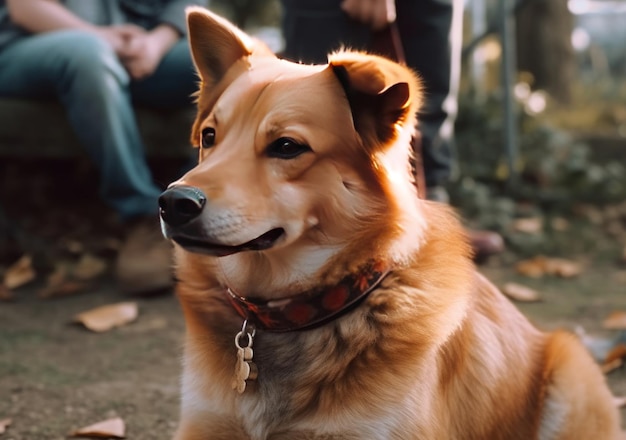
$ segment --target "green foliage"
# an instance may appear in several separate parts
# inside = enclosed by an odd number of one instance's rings
[[[626,170],[623,164],[617,161],[600,162],[594,159],[590,146],[568,132],[546,123],[542,115],[534,116],[519,107],[518,112],[518,124],[519,136],[518,143],[517,178],[514,184],[507,183],[508,171],[506,167],[507,159],[504,142],[502,106],[497,96],[491,96],[481,105],[477,105],[471,95],[461,97],[456,129],[457,153],[461,175],[487,184],[492,191],[515,200],[526,200],[554,210],[563,210],[575,203],[584,202],[596,204],[614,203],[626,199]]]

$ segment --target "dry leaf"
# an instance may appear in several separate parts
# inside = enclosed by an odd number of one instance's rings
[[[123,302],[119,303],[98,307],[78,314],[74,319],[77,322],[81,323],[90,330],[96,332],[104,332],[116,327],[127,324],[135,320],[138,315],[138,306],[136,302]]]
[[[89,284],[83,281],[76,281],[68,280],[56,285],[52,285],[46,286],[39,290],[38,295],[39,298],[44,299],[58,298],[73,295],[85,291],[89,286]]]
[[[517,272],[528,277],[538,278],[546,274],[566,278],[570,278],[579,275],[582,271],[582,267],[580,264],[573,261],[561,258],[548,258],[542,255],[517,263],[516,268]]]
[[[606,362],[601,365],[600,367],[603,374],[608,374],[613,371],[619,368],[623,365],[623,360],[621,359],[615,359],[610,362]]]
[[[516,263],[516,271],[521,274],[525,276],[535,278],[539,278],[545,274],[545,257],[541,256],[538,256],[534,258]]]
[[[83,255],[74,268],[72,272],[74,277],[79,280],[89,280],[94,278],[102,274],[106,270],[107,266],[104,260],[94,256],[90,254]]]
[[[14,293],[3,285],[4,284],[0,284],[0,301],[12,301],[14,298]]]
[[[1,419],[0,422],[0,434],[2,434],[6,432],[7,427],[9,427],[12,423],[12,419],[8,418],[4,419]]]
[[[72,437],[93,438],[115,438],[120,439],[125,438],[125,424],[122,418],[116,417],[78,429],[69,435]]]
[[[523,218],[517,219],[513,221],[512,226],[515,231],[520,232],[531,234],[537,234],[542,230],[543,226],[543,222],[542,218],[538,217],[534,217],[530,218]]]
[[[610,363],[616,360],[623,360],[626,356],[626,344],[618,343],[612,347],[608,352],[605,357],[604,363]]]
[[[32,257],[28,255],[24,255],[15,263],[10,267],[7,270],[4,277],[4,286],[9,289],[14,289],[26,284],[35,279],[36,274],[32,266]]]
[[[623,271],[619,271],[614,274],[613,277],[617,283],[622,284],[626,284],[626,270],[621,270]]]
[[[626,346],[623,344],[617,344],[607,353],[604,361],[601,367],[604,374],[607,374],[612,371],[622,366],[626,357]]]
[[[565,278],[569,278],[577,276],[582,272],[582,268],[580,264],[572,261],[560,258],[547,258],[546,263],[545,270],[547,274],[553,275]]]
[[[535,290],[517,283],[509,282],[504,285],[502,290],[505,295],[514,300],[524,302],[533,302],[541,300],[539,293]]]
[[[46,286],[39,290],[38,295],[39,298],[46,299],[67,296],[83,291],[90,285],[87,282],[68,279],[68,268],[64,265],[58,265],[53,273],[50,274],[47,279]]]
[[[614,311],[607,316],[604,320],[602,325],[606,329],[615,329],[619,330],[626,329],[626,312],[622,311]]]
[[[626,397],[620,396],[613,396],[614,405],[618,408],[622,408],[626,406]]]
[[[68,270],[66,264],[56,264],[54,270],[47,278],[46,284],[49,286],[57,286],[63,283],[67,279],[68,275]]]

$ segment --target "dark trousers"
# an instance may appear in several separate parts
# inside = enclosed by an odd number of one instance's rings
[[[396,0],[397,22],[405,54],[407,65],[417,71],[424,84],[425,94],[425,104],[420,111],[418,128],[421,139],[422,159],[427,187],[446,184],[451,175],[453,166],[453,126],[457,111],[457,95],[460,61],[462,15],[462,0]],[[372,34],[367,26],[350,19],[340,8],[341,0],[282,0],[284,13],[283,20],[283,31],[286,42],[285,58],[308,63],[326,63],[328,53],[341,47],[368,50]]]

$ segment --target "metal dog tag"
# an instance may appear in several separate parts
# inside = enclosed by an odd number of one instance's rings
[[[256,364],[252,361],[253,357],[253,350],[252,348],[255,331],[253,329],[251,334],[247,329],[247,321],[244,321],[242,329],[235,337],[235,345],[237,349],[237,358],[234,377],[232,384],[232,388],[241,394],[246,390],[247,381],[256,379],[258,375],[258,370]],[[247,336],[247,342],[245,346],[241,346],[241,340],[244,335]]]

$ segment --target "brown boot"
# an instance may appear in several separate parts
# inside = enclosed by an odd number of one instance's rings
[[[119,252],[116,263],[115,274],[120,287],[125,293],[138,295],[155,293],[173,287],[172,266],[172,251],[171,244],[162,236],[158,220],[155,216],[134,221],[130,224],[127,237]]]
[[[490,256],[504,251],[505,247],[504,241],[501,235],[492,231],[466,229],[466,232],[474,252],[474,260],[479,263],[485,261]]]
[[[503,252],[505,248],[504,240],[501,235],[496,232],[484,230],[475,230],[466,228],[466,233],[474,252],[473,258],[478,263],[484,262],[489,256]],[[449,196],[447,190],[442,186],[433,186],[427,188],[426,194],[428,200],[434,201],[445,204],[449,204]]]

